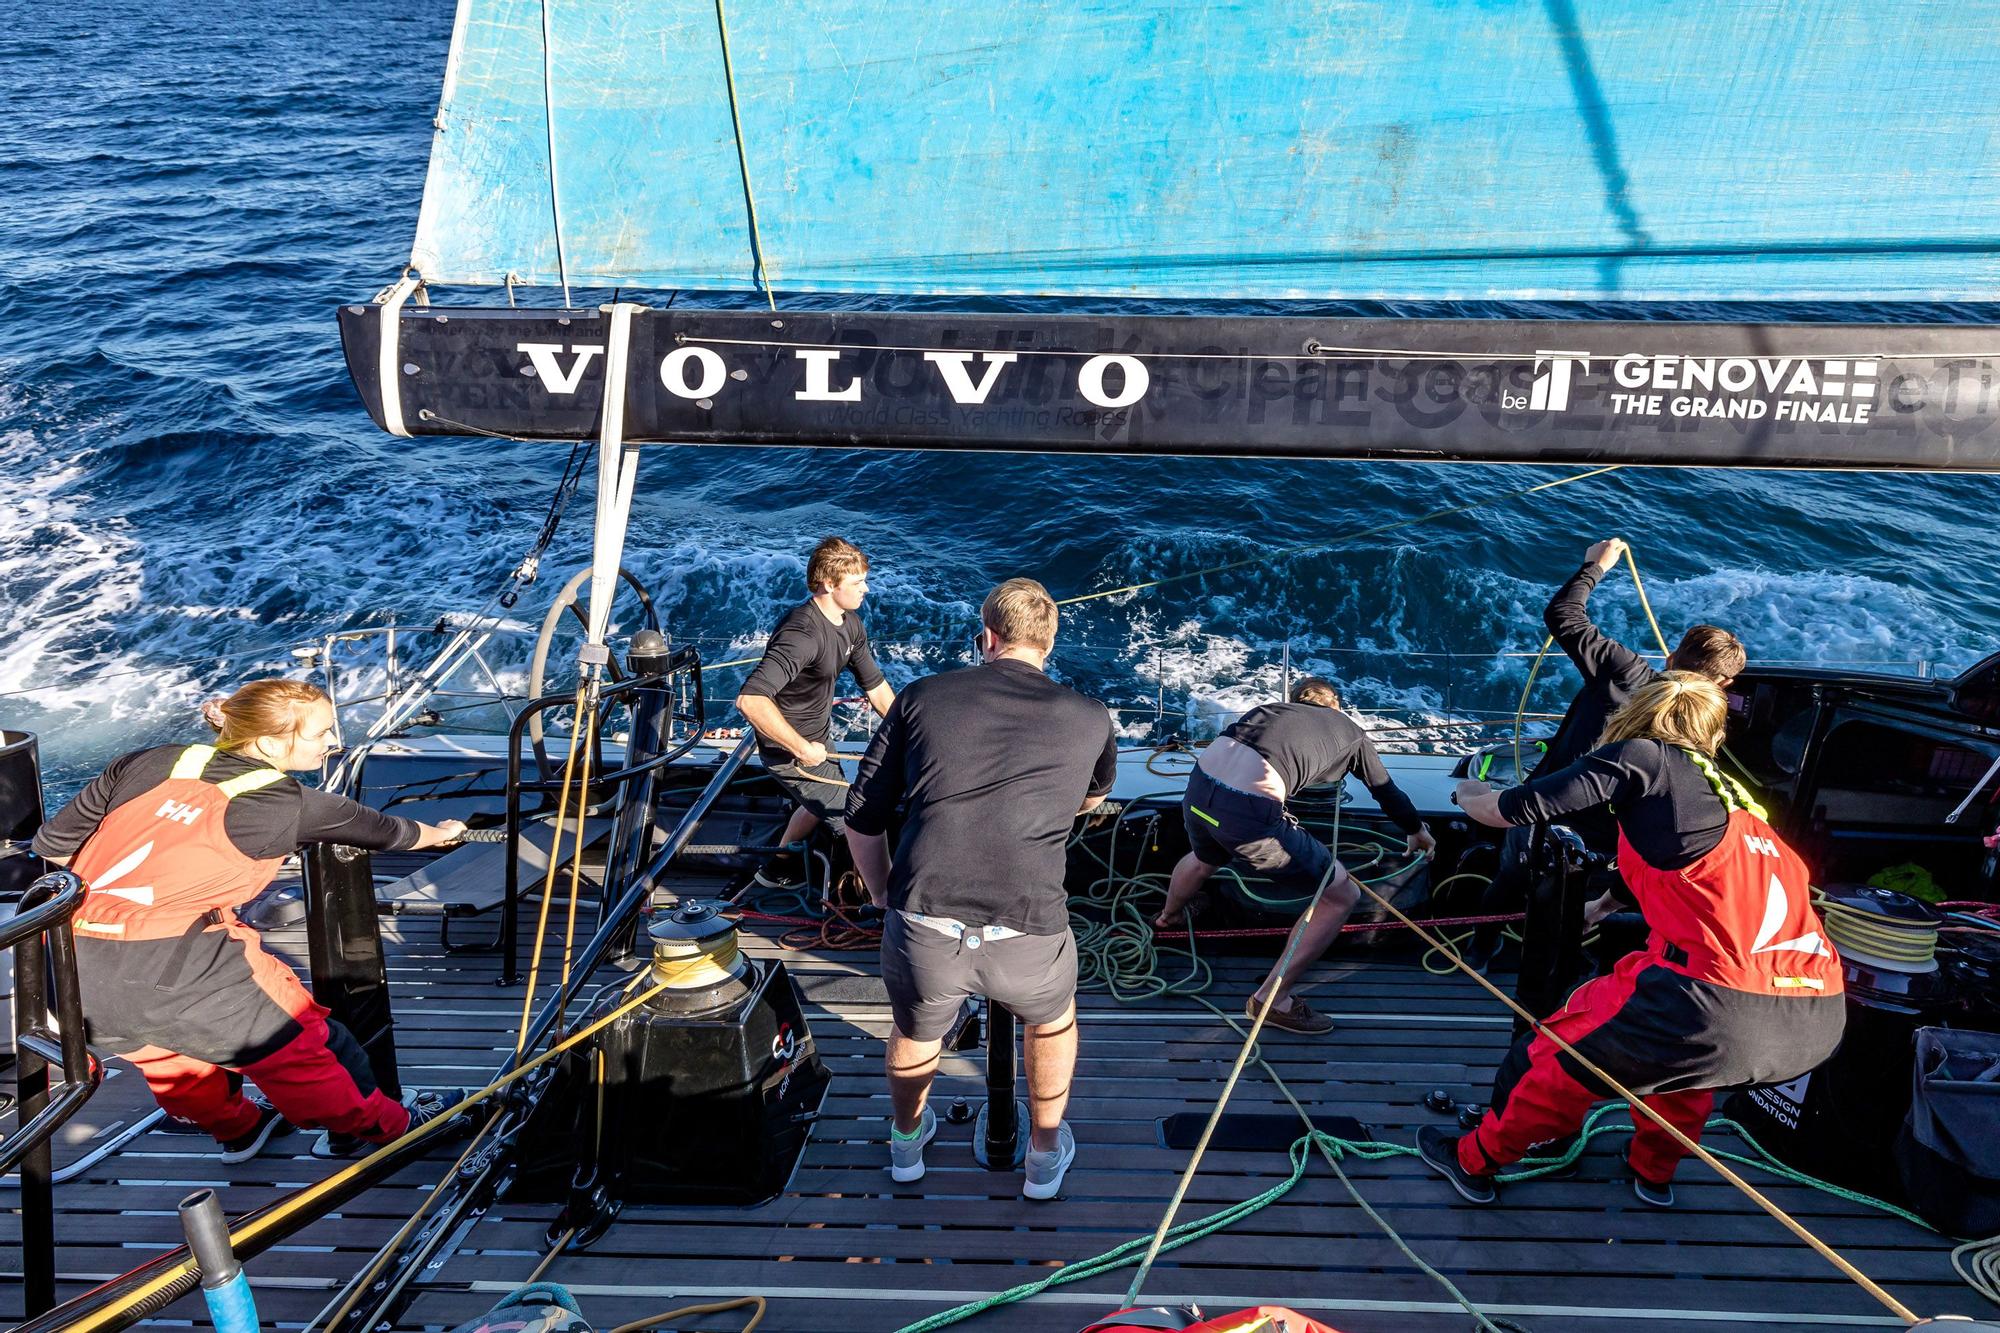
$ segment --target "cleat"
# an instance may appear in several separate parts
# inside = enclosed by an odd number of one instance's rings
[[[232,1164],[250,1160],[261,1152],[270,1139],[280,1134],[292,1132],[292,1127],[274,1107],[259,1104],[259,1119],[247,1132],[230,1139],[220,1141],[220,1161]]]
[[[890,1170],[893,1180],[899,1183],[912,1183],[921,1179],[926,1171],[923,1155],[924,1147],[935,1138],[937,1131],[937,1118],[933,1109],[927,1104],[922,1113],[918,1127],[907,1137],[895,1129],[892,1117],[890,1124]]]
[[[1054,1199],[1060,1191],[1064,1178],[1076,1155],[1076,1146],[1073,1132],[1065,1120],[1058,1126],[1058,1148],[1046,1152],[1029,1149],[1024,1160],[1023,1197],[1035,1200]]]
[[[1297,1035],[1316,1036],[1331,1032],[1335,1025],[1333,1020],[1311,1008],[1302,997],[1293,995],[1286,1007],[1273,1006],[1265,1022],[1265,1028],[1274,1028]],[[1254,995],[1246,1000],[1245,1013],[1254,1023],[1262,1003]]]
[[[1484,1205],[1496,1202],[1497,1193],[1492,1176],[1471,1173],[1461,1165],[1457,1151],[1461,1136],[1447,1134],[1437,1126],[1423,1126],[1418,1129],[1416,1138],[1419,1155],[1425,1163],[1448,1181],[1461,1197],[1471,1203]]]

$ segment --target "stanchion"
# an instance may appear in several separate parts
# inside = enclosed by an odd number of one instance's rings
[[[201,1289],[217,1333],[259,1333],[259,1320],[248,1280],[231,1246],[228,1224],[214,1190],[201,1189],[185,1197],[177,1207],[190,1252],[198,1266]]]
[[[987,1099],[975,1124],[974,1147],[975,1159],[989,1170],[1013,1170],[1024,1161],[1027,1140],[1020,1130],[1026,1109],[1016,1100],[1017,1064],[1017,1020],[1007,1007],[990,999],[986,1001],[987,1055]]]

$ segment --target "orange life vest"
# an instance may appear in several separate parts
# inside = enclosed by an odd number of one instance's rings
[[[208,745],[193,745],[181,753],[167,779],[109,812],[74,858],[72,868],[89,888],[75,923],[76,931],[94,938],[126,940],[176,937],[206,915],[228,914],[260,893],[275,877],[282,860],[251,858],[233,844],[224,825],[229,800],[285,780],[278,769],[259,768],[216,783],[202,776],[219,751]]]

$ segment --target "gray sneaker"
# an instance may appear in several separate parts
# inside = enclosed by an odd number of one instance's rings
[[[1076,1156],[1076,1138],[1065,1120],[1058,1127],[1058,1145],[1055,1150],[1044,1152],[1030,1148],[1025,1157],[1025,1176],[1022,1188],[1023,1197],[1038,1200],[1054,1199],[1060,1191],[1066,1173]]]
[[[895,1128],[893,1118],[890,1122],[890,1170],[893,1180],[899,1183],[911,1183],[919,1180],[926,1174],[922,1150],[935,1137],[937,1130],[937,1119],[933,1108],[926,1104],[917,1129],[908,1138]]]

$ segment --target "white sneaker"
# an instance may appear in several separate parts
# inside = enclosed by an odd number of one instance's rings
[[[916,1131],[907,1137],[894,1128],[893,1117],[890,1121],[890,1170],[893,1180],[899,1183],[911,1183],[921,1179],[925,1173],[923,1149],[935,1137],[937,1130],[937,1119],[933,1108],[926,1104]]]
[[[1076,1154],[1075,1137],[1065,1120],[1058,1127],[1058,1145],[1055,1150],[1046,1152],[1030,1149],[1025,1156],[1025,1173],[1022,1191],[1024,1198],[1046,1200],[1057,1197],[1067,1171],[1073,1162]]]

